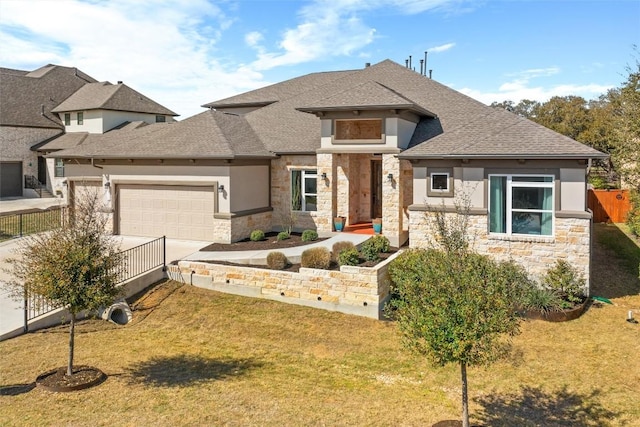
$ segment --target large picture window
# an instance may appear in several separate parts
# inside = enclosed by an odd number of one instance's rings
[[[494,233],[525,235],[538,235],[549,236],[553,235],[554,202],[554,176],[516,175],[489,175],[489,232]]]
[[[317,170],[293,170],[291,177],[291,196],[292,210],[297,211],[317,211]]]
[[[335,140],[381,140],[382,136],[382,119],[364,119],[362,120],[336,120],[335,125]]]

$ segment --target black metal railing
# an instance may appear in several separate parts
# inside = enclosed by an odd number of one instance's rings
[[[26,188],[34,189],[40,198],[42,197],[42,189],[44,186],[35,176],[31,175],[24,175],[24,187]]]
[[[164,267],[166,263],[166,238],[164,236],[154,240],[120,252],[122,255],[122,264],[116,268],[119,270],[118,285],[137,276],[152,270],[158,267]],[[24,304],[24,330],[28,333],[28,322],[37,317],[50,312],[60,307],[43,298],[45,297],[34,295],[25,295]]]
[[[33,212],[4,215],[0,216],[0,241],[46,231],[60,227],[63,223],[67,213],[66,208],[58,207],[53,207],[46,210]]]

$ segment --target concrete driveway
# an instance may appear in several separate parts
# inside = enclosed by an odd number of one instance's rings
[[[0,286],[0,336],[23,326],[24,322],[23,318],[24,314],[22,301],[15,301],[9,298],[7,291]],[[166,263],[168,264],[175,260],[179,260],[195,252],[208,245],[208,242],[171,239],[166,239]],[[19,239],[14,239],[0,243],[0,282],[6,282],[12,279],[11,273],[6,271],[12,266],[8,263],[8,258],[15,257],[15,251],[18,246]],[[114,236],[121,250],[126,250],[150,241],[155,239],[145,237],[123,236]]]

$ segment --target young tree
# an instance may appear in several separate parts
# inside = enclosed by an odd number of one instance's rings
[[[78,314],[85,310],[94,310],[112,303],[120,291],[116,286],[122,266],[122,256],[119,252],[112,236],[105,232],[106,219],[99,211],[101,203],[100,196],[96,192],[87,194],[84,198],[77,200],[72,212],[61,227],[48,232],[27,237],[19,245],[15,256],[11,261],[14,280],[5,285],[15,299],[22,299],[25,294],[40,296],[58,306],[67,308],[70,313],[69,355],[67,369],[67,376],[73,375],[74,341],[74,330]]]
[[[437,212],[435,222],[440,249],[414,249],[403,253],[390,264],[389,270],[394,298],[389,305],[389,311],[397,321],[404,338],[404,343],[408,348],[425,355],[438,367],[454,362],[460,365],[462,390],[462,420],[465,427],[469,426],[467,379],[467,367],[487,364],[508,354],[510,343],[509,338],[519,332],[519,319],[514,308],[520,293],[519,284],[528,282],[523,269],[512,263],[498,263],[488,257],[472,252],[462,236],[468,235],[464,229],[450,229],[452,225],[466,227],[468,221],[446,221],[444,212]]]

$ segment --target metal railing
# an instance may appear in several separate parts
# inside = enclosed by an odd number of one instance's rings
[[[53,207],[46,210],[33,212],[3,215],[0,216],[0,241],[46,231],[60,227],[63,223],[67,213],[66,208],[58,207]]]
[[[119,270],[118,285],[137,276],[145,273],[159,267],[166,265],[166,238],[164,236],[154,240],[120,252],[122,255],[122,264],[116,268]],[[28,333],[28,321],[57,309],[60,307],[55,305],[41,296],[35,295],[25,295],[24,304],[24,330]]]
[[[26,188],[34,189],[40,198],[42,197],[42,189],[44,186],[35,176],[31,175],[24,175],[24,187]]]

